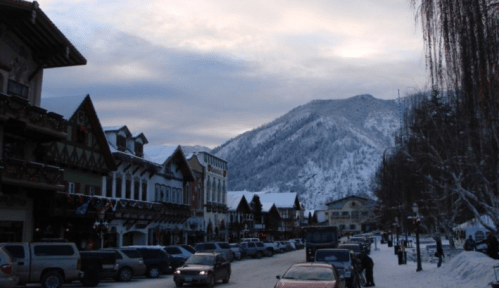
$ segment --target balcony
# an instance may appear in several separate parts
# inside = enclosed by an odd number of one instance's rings
[[[58,167],[34,162],[29,162],[14,158],[4,158],[0,160],[0,164],[3,168],[1,175],[2,184],[6,184],[27,187],[50,190],[63,191],[65,187],[62,182],[64,170]]]
[[[8,133],[21,136],[39,141],[52,141],[65,139],[67,135],[67,121],[60,115],[52,112],[48,112],[44,109],[37,106],[31,106],[26,99],[14,96],[10,96],[0,93],[0,123],[4,123],[5,128],[5,133]]]

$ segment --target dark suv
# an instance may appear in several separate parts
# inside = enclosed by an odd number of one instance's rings
[[[204,253],[196,252],[187,260],[185,264],[174,271],[174,281],[177,287],[182,287],[184,283],[208,284],[209,287],[213,287],[218,280],[222,280],[224,283],[228,283],[231,275],[231,265],[229,260],[221,253]]]
[[[142,256],[144,263],[146,266],[146,276],[150,278],[157,278],[161,274],[167,274],[172,272],[171,263],[171,259],[170,255],[163,250],[161,246],[126,246],[125,248],[134,248],[138,250]]]

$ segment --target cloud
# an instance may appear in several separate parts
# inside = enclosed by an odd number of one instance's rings
[[[424,86],[425,76],[422,40],[415,26],[411,9],[397,0],[304,1],[297,0],[255,1],[222,0],[218,1],[124,1],[81,1],[39,0],[41,8],[89,61],[86,66],[51,69],[44,72],[43,97],[91,94],[103,125],[127,125],[135,132],[143,132],[150,141],[178,144],[202,144],[214,147],[239,134],[269,122],[296,107],[315,99],[343,98],[366,93],[385,99],[396,98],[398,89]]]

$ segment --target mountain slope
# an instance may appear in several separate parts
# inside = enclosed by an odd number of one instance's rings
[[[298,192],[301,201],[307,209],[315,209],[329,201],[353,194],[369,196],[371,192],[369,188],[372,176],[378,166],[385,148],[393,146],[393,134],[400,126],[396,100],[379,100],[370,95],[360,95],[351,98],[340,100],[316,100],[295,109],[270,123],[241,135],[212,150],[214,154],[229,161],[229,190],[240,190],[259,191],[266,190]]]

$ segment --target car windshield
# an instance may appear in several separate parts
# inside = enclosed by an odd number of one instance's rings
[[[230,249],[230,248],[229,244],[225,243],[220,243],[219,241],[218,245],[223,249]]]
[[[215,263],[215,256],[207,255],[192,255],[186,262],[185,264],[189,264],[206,265],[214,265]]]
[[[283,279],[309,280],[324,281],[330,281],[335,280],[334,274],[331,268],[315,266],[293,266],[283,275]]]
[[[316,254],[316,261],[321,261],[330,263],[331,262],[349,262],[349,252],[345,251],[317,251]]]
[[[351,251],[357,252],[361,252],[360,247],[357,245],[340,245],[339,248],[353,250]]]
[[[309,243],[320,243],[333,242],[336,240],[333,238],[334,234],[327,231],[313,231],[315,232],[311,232],[307,233],[306,237],[306,241]]]

